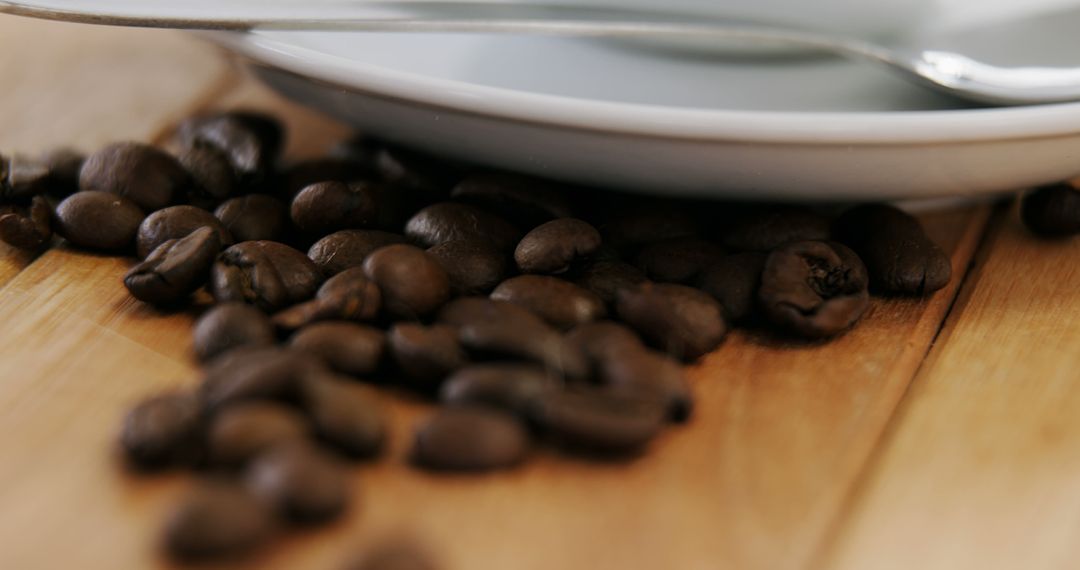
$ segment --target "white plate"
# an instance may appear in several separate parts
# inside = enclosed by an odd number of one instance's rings
[[[398,142],[477,163],[581,183],[665,194],[810,200],[890,199],[969,195],[1005,191],[1080,175],[1080,103],[1020,108],[971,109],[908,84],[874,67],[832,60],[733,60],[664,53],[594,40],[495,36],[269,32],[245,35],[213,35],[216,41],[253,59],[258,76],[286,96],[348,121],[366,132]],[[1017,20],[1014,1],[996,0],[998,10],[980,1],[980,19],[1001,16],[1010,24],[971,20],[971,9],[944,14],[935,28],[919,31],[928,46],[955,49],[998,63],[1080,64],[1075,30],[1080,28],[1080,9],[1059,9]],[[1044,9],[1062,0],[1026,1],[1024,10]]]

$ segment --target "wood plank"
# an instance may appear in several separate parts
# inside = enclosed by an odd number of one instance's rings
[[[1080,344],[1080,240],[1040,241],[1025,232],[1013,211],[1002,217],[940,339],[904,403],[883,449],[827,554],[828,568],[851,569],[869,568],[1075,568],[1080,517],[1080,438]]]

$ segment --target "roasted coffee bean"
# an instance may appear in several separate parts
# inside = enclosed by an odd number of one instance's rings
[[[413,319],[427,315],[435,311],[447,301],[450,292],[448,276],[436,259],[419,248],[402,243],[383,247],[370,254],[363,263],[363,270],[378,286],[382,293],[385,312],[391,316],[400,319]]]
[[[335,160],[347,161],[364,166],[374,171],[378,156],[384,147],[381,143],[363,134],[356,134],[333,145],[327,153],[328,158]]]
[[[165,528],[164,547],[170,556],[188,562],[197,562],[236,557],[248,553],[268,539],[274,531],[273,515],[269,508],[256,497],[238,485],[217,480],[200,482],[182,501],[176,510],[170,514]]]
[[[238,190],[238,182],[235,171],[227,155],[215,146],[199,145],[186,149],[178,155],[179,162],[187,169],[192,181],[188,191],[188,201],[195,206],[206,209],[211,209],[230,197]]]
[[[613,211],[607,214],[605,223],[599,228],[603,236],[605,242],[620,250],[625,250],[653,243],[698,235],[700,230],[697,220],[690,212],[676,205],[646,200],[625,205],[614,205]]]
[[[794,334],[813,339],[835,336],[851,327],[868,308],[868,279],[865,267],[854,252],[839,243],[815,241],[791,243],[776,249],[768,256],[762,274],[758,298],[764,313],[773,323]]]
[[[325,371],[324,365],[314,356],[296,351],[272,346],[268,347],[249,346],[233,349],[211,360],[206,367],[203,381],[199,389],[199,395],[204,408],[214,411],[242,402],[253,400],[276,400],[295,401],[300,398],[301,385],[309,376]]]
[[[182,147],[208,146],[216,148],[225,153],[242,183],[249,187],[261,182],[262,178],[271,172],[276,162],[284,141],[284,128],[278,120],[266,114],[244,111],[234,111],[223,113],[193,117],[179,126],[178,138]]]
[[[534,227],[557,218],[570,218],[574,216],[574,210],[563,187],[556,183],[516,174],[497,172],[485,172],[470,175],[455,186],[451,194],[455,200],[480,206],[501,216],[523,227]]]
[[[223,251],[212,268],[211,283],[213,296],[218,302],[231,301],[241,301],[253,304],[266,311],[272,311],[307,300],[313,296],[322,280],[322,276],[315,265],[302,253],[281,243],[269,241],[249,241],[236,244]]]
[[[511,251],[517,244],[522,236],[521,232],[507,221],[496,215],[471,205],[446,202],[425,207],[409,219],[405,227],[405,234],[412,241],[424,247],[430,247],[452,241],[462,240],[487,242],[501,251]]]
[[[179,465],[188,465],[197,460],[201,451],[202,419],[199,401],[190,393],[169,393],[152,397],[142,401],[130,410],[125,417],[120,435],[120,444],[125,456],[132,465],[140,469],[157,469]]]
[[[510,302],[521,306],[533,312],[555,327],[566,329],[604,317],[606,313],[606,307],[600,298],[588,291],[574,284],[554,277],[535,275],[525,275],[508,279],[495,288],[491,295],[492,299]]]
[[[487,294],[506,277],[508,267],[507,256],[489,243],[471,240],[457,240],[443,243],[432,247],[427,250],[441,265],[448,274],[452,294],[456,296]]]
[[[689,284],[708,266],[724,254],[720,246],[712,242],[698,238],[681,238],[652,244],[642,249],[634,259],[635,263],[652,281]]]
[[[319,268],[326,277],[331,276],[353,267],[360,267],[368,255],[378,249],[388,245],[403,244],[407,241],[403,235],[377,230],[343,230],[331,234],[324,237],[312,245],[308,252],[308,256]]]
[[[262,194],[252,194],[226,200],[214,211],[214,215],[230,233],[237,242],[264,240],[276,241],[284,237],[289,227],[289,219],[288,208],[285,203],[274,197]]]
[[[242,347],[260,347],[273,345],[276,341],[273,327],[269,318],[261,311],[247,304],[236,302],[217,304],[198,319],[193,328],[193,350],[198,360],[204,362],[231,350]]]
[[[49,172],[46,193],[53,199],[62,200],[79,190],[79,180],[80,172],[86,157],[78,151],[68,148],[58,148],[45,153],[39,158],[39,162],[45,165]]]
[[[344,271],[327,280],[320,288],[314,299],[294,306],[277,313],[273,319],[276,326],[285,330],[295,330],[319,321],[329,320],[372,321],[378,314],[382,303],[381,292],[374,282],[368,278],[361,267],[355,267]]]
[[[184,197],[191,181],[186,170],[174,157],[149,145],[133,142],[121,142],[104,147],[87,158],[80,173],[80,189],[84,191],[95,191],[108,192],[127,198],[146,211],[155,211],[176,203]]]
[[[572,218],[561,218],[540,225],[524,236],[517,246],[514,255],[518,268],[525,273],[555,274],[566,273],[574,261],[594,253],[601,246],[601,238],[599,232],[587,222]]]
[[[562,388],[562,380],[551,375],[537,365],[507,362],[478,364],[459,369],[445,380],[439,392],[440,401],[450,405],[485,406],[504,410],[525,417],[528,413],[533,401],[545,392]]]
[[[50,181],[50,172],[47,165],[40,161],[21,156],[14,156],[8,157],[0,154],[0,203],[27,203],[32,197],[47,193]]]
[[[722,232],[722,245],[729,250],[740,251],[768,251],[790,242],[828,239],[830,234],[829,223],[825,217],[804,208],[788,206],[753,207],[743,212]]]
[[[952,273],[951,260],[925,233],[920,223],[912,216],[892,206],[881,204],[857,206],[842,214],[833,224],[833,231],[837,240],[851,248],[865,264],[872,289],[885,293],[922,295],[942,288],[949,282]]]
[[[396,147],[382,147],[377,151],[375,159],[376,170],[383,180],[423,197],[427,203],[445,199],[450,191],[461,177],[459,170],[447,161],[417,152]]]
[[[387,543],[376,546],[373,550],[350,560],[344,570],[438,570],[439,568],[426,548],[419,544],[414,539],[404,538],[398,538]]]
[[[727,330],[721,307],[713,298],[699,290],[677,284],[657,284],[645,283],[633,289],[626,289],[619,292],[617,302],[617,311],[620,318],[636,330],[649,342],[668,353],[685,360],[693,360],[709,352],[721,342]]]
[[[291,337],[289,346],[321,358],[330,368],[351,376],[364,376],[372,373],[378,368],[386,349],[386,338],[382,331],[373,327],[345,322],[322,322],[307,326]]]
[[[363,459],[377,456],[384,449],[388,435],[388,424],[387,415],[376,391],[371,387],[329,374],[320,374],[313,377],[303,384],[303,405],[318,437],[344,455],[356,459]]]
[[[134,298],[152,304],[171,304],[184,300],[208,281],[210,269],[221,247],[218,235],[213,228],[204,226],[179,239],[171,239],[162,243],[149,254],[144,261],[134,266],[124,277],[124,285]]]
[[[183,238],[200,228],[205,227],[211,228],[217,236],[220,246],[227,247],[233,244],[233,238],[219,220],[206,210],[187,205],[180,205],[165,208],[152,213],[144,219],[140,225],[136,239],[136,250],[140,258],[144,258],[152,251],[167,241]]]
[[[338,460],[308,442],[295,442],[270,449],[254,460],[245,474],[245,485],[250,491],[272,507],[278,514],[293,522],[304,524],[324,523],[338,517],[345,511],[349,501],[348,474]]]
[[[523,424],[511,414],[497,410],[477,407],[455,407],[442,409],[420,426],[416,434],[413,456],[416,463],[428,469],[451,471],[487,471],[511,467],[521,462],[528,453],[530,446],[529,437]]]
[[[1041,187],[1024,196],[1021,202],[1021,218],[1028,229],[1039,236],[1055,238],[1080,234],[1080,191],[1067,183],[1062,183]]]
[[[612,321],[597,321],[579,325],[567,333],[564,340],[568,344],[575,347],[585,355],[593,370],[592,376],[596,377],[600,375],[601,369],[608,359],[619,357],[632,352],[646,350],[637,333],[626,325]]]
[[[369,179],[373,176],[372,165],[349,159],[332,158],[319,158],[300,162],[290,165],[281,175],[280,195],[290,201],[305,188],[320,182],[334,182],[349,183]]]
[[[574,282],[581,287],[593,293],[609,305],[613,305],[620,290],[631,288],[647,280],[643,272],[632,265],[621,261],[613,260],[597,260],[587,264],[576,274]]]
[[[744,320],[752,314],[757,303],[757,293],[767,253],[763,252],[743,252],[723,256],[712,263],[702,274],[699,280],[699,287],[718,301],[723,309],[725,317],[730,323]]]
[[[0,240],[16,248],[27,250],[38,250],[48,245],[52,238],[51,220],[53,215],[52,208],[47,199],[42,196],[34,196],[27,208],[11,205],[6,206],[0,205]]]
[[[626,453],[638,451],[644,447],[662,430],[666,411],[664,405],[656,400],[620,393],[585,387],[575,387],[564,390],[547,392],[535,400],[532,411],[534,421],[567,446],[605,453]]]
[[[145,215],[134,202],[116,194],[94,191],[83,191],[74,194],[64,200],[57,206],[55,214],[56,231],[74,246],[90,249],[119,252],[126,251],[133,248],[136,235]]]
[[[396,323],[388,334],[388,343],[389,351],[399,370],[411,379],[421,382],[424,387],[429,387],[440,382],[449,374],[467,364],[469,360],[468,356],[458,339],[457,329],[447,325],[437,325],[426,326],[414,323]]]
[[[608,352],[600,367],[600,376],[605,386],[610,390],[660,402],[664,405],[669,419],[678,422],[686,421],[691,415],[694,405],[693,397],[686,381],[682,365],[670,357],[647,349],[642,348]]]
[[[207,431],[207,445],[209,458],[215,465],[227,467],[241,466],[274,447],[291,442],[304,440],[310,436],[311,428],[307,420],[295,410],[281,404],[269,402],[245,402],[223,409],[211,418]]]
[[[378,201],[380,190],[370,182],[318,182],[301,190],[292,201],[290,212],[292,221],[300,230],[315,235],[322,235],[344,229],[372,227],[376,222],[376,216],[379,208]]]

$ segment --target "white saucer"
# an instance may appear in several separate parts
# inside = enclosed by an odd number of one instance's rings
[[[334,115],[373,135],[477,163],[581,183],[654,193],[806,200],[866,200],[970,195],[1012,190],[1080,175],[1080,103],[1020,108],[973,109],[908,84],[876,68],[834,60],[737,60],[668,54],[595,40],[496,36],[270,32],[245,35],[215,34],[212,39],[253,59],[258,76],[286,96]],[[1080,64],[1073,33],[1080,25],[1080,9],[1032,17],[1003,27],[982,21],[971,31],[961,9],[920,34],[926,47],[953,49],[999,64]]]

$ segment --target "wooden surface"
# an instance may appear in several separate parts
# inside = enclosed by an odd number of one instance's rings
[[[514,472],[480,477],[435,476],[409,469],[404,460],[413,423],[427,411],[425,404],[387,396],[394,422],[392,454],[377,463],[356,469],[357,501],[348,518],[328,529],[290,536],[247,565],[252,568],[337,568],[348,553],[403,529],[424,536],[450,569],[528,569],[1074,568],[1080,512],[1080,240],[1046,244],[1028,236],[1010,209],[975,205],[924,215],[929,231],[952,255],[956,279],[929,300],[878,300],[855,332],[821,346],[781,346],[752,334],[736,333],[691,372],[701,407],[691,425],[667,432],[647,455],[628,463],[594,463],[539,450],[535,459]],[[36,258],[0,247],[0,546],[0,569],[102,569],[167,567],[154,548],[163,513],[188,484],[188,477],[133,478],[119,468],[111,446],[124,408],[148,393],[196,380],[188,354],[190,314],[160,314],[128,298],[119,280],[129,262],[57,248]],[[0,149],[33,152],[65,143],[88,149],[113,139],[162,140],[179,117],[202,108],[246,106],[281,112],[292,129],[290,156],[313,155],[348,133],[341,125],[281,101],[245,79],[211,48],[177,33],[86,28],[0,18]]]

